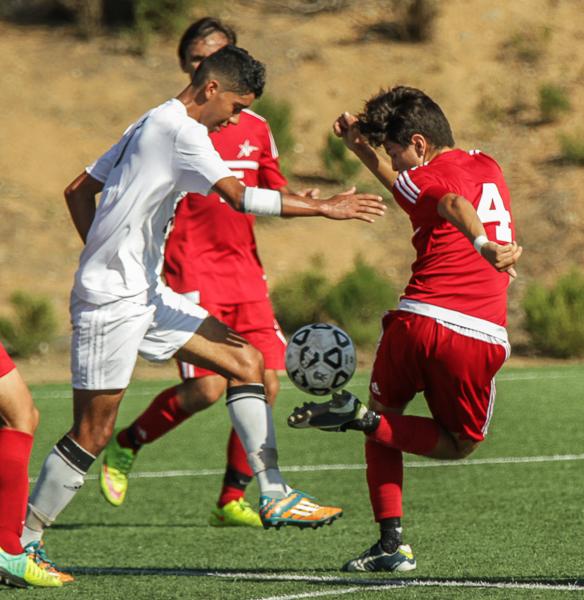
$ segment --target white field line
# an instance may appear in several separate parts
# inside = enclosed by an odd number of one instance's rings
[[[114,575],[143,576],[168,576],[207,577],[238,581],[243,580],[269,582],[300,582],[314,584],[329,584],[348,586],[334,589],[258,598],[257,600],[291,600],[331,595],[338,595],[372,590],[376,591],[407,587],[443,587],[540,590],[545,591],[584,591],[584,580],[575,580],[563,583],[561,578],[557,580],[532,581],[517,581],[510,577],[506,579],[501,578],[497,581],[483,581],[472,579],[420,579],[412,578],[370,579],[357,577],[349,578],[321,575],[300,575],[296,573],[259,573],[251,571],[216,571],[199,569],[135,568],[113,567],[74,567],[70,570],[79,575],[109,576]]]
[[[584,460],[584,454],[567,454],[563,455],[535,456],[516,456],[475,459],[465,459],[454,461],[413,461],[404,463],[405,468],[426,468],[489,465],[536,463],[555,462],[580,461]],[[225,469],[187,469],[181,470],[130,472],[130,478],[141,478],[150,479],[188,477],[197,477],[223,475]],[[365,464],[320,464],[318,465],[302,465],[280,466],[281,472],[317,472],[349,470],[365,470]],[[100,476],[95,474],[86,475],[86,480],[95,480]],[[30,478],[30,482],[34,483],[38,478]]]
[[[419,587],[464,588],[477,588],[552,591],[569,591],[582,593],[583,586],[559,584],[546,584],[511,582],[489,582],[454,580],[391,580],[384,584],[376,585],[367,584],[353,587],[332,589],[324,591],[310,592],[256,598],[255,600],[293,600],[331,596],[337,596],[363,592],[388,590],[392,588]]]
[[[512,382],[518,381],[541,380],[558,380],[565,379],[584,378],[584,368],[582,373],[567,373],[555,372],[545,373],[503,374],[496,377],[497,382],[503,382],[507,381]],[[63,392],[54,392],[56,391],[44,392],[39,390],[33,392],[34,398],[43,399],[68,398],[72,395],[69,389]],[[131,387],[126,394],[134,397],[153,396],[163,390],[161,386],[132,391]],[[297,390],[293,384],[283,381],[280,387],[281,390]],[[353,382],[352,387],[368,387],[368,380]]]

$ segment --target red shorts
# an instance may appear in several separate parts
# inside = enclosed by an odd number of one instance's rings
[[[10,357],[1,343],[0,344],[0,377],[3,377],[16,368],[15,364]]]
[[[286,346],[286,340],[276,320],[270,300],[267,298],[261,301],[236,304],[205,304],[204,307],[214,316],[242,336],[262,353],[264,360],[264,368],[270,370],[280,370],[284,368],[284,358]],[[192,365],[181,361],[177,361],[182,379],[197,378],[217,374],[210,370]]]
[[[383,331],[377,351],[370,383],[370,392],[373,399],[388,407],[401,410],[422,390],[434,419],[449,432],[457,434],[462,438],[480,441],[484,439],[493,410],[495,397],[495,375],[506,359],[509,347],[503,343],[491,343],[463,335],[438,323],[435,319],[403,311],[390,311],[383,319]]]

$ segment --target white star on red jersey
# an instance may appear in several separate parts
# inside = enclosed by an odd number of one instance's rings
[[[236,158],[246,157],[246,158],[250,157],[253,152],[259,150],[259,148],[252,145],[250,141],[247,138],[243,143],[239,145],[240,151]]]

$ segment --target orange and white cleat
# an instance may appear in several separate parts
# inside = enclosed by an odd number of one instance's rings
[[[63,584],[72,582],[76,579],[71,574],[61,570],[57,567],[55,563],[48,558],[43,540],[35,542],[32,542],[26,545],[24,549],[27,555],[31,557],[39,568],[60,581]]]
[[[264,529],[275,527],[277,529],[283,526],[291,526],[301,528],[311,528],[315,529],[324,525],[329,525],[343,514],[342,509],[337,507],[322,506],[316,502],[314,498],[298,490],[292,490],[288,495],[282,498],[273,498],[266,496],[261,496],[259,513]]]

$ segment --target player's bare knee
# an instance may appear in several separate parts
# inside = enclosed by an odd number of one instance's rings
[[[260,351],[248,344],[247,346],[243,347],[237,357],[237,372],[234,377],[236,380],[247,383],[254,383],[263,382],[264,378],[264,368],[263,357]]]
[[[199,412],[208,408],[214,404],[223,396],[226,386],[226,380],[221,377],[210,376],[199,379],[188,379],[183,382],[179,388],[179,392],[178,396],[181,407],[187,413],[192,414]]]
[[[457,440],[455,445],[455,449],[453,459],[458,460],[466,458],[476,450],[480,444],[480,442],[472,440]]]

